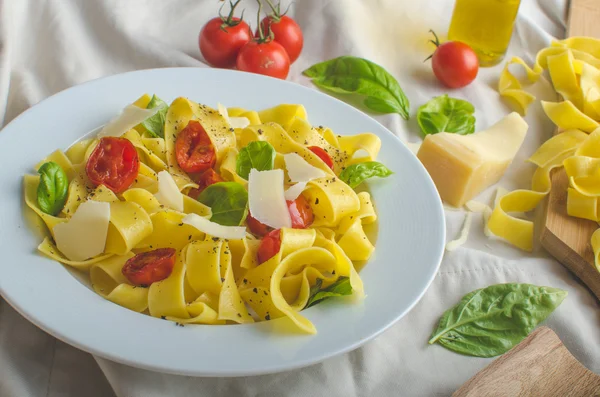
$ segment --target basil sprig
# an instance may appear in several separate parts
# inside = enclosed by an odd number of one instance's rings
[[[463,135],[472,134],[475,130],[475,124],[476,120],[474,114],[475,110],[472,104],[464,100],[449,97],[445,94],[434,98],[419,108],[417,114],[417,120],[423,134],[425,135],[443,132],[457,133]]]
[[[394,173],[381,163],[374,161],[359,163],[348,166],[344,169],[339,176],[341,180],[348,184],[351,188],[355,188],[365,180],[372,177],[379,177],[383,178],[391,175]]]
[[[259,171],[273,170],[276,152],[273,146],[269,142],[263,141],[253,141],[239,151],[236,161],[236,171],[238,175],[245,179],[248,179],[251,169],[255,169]]]
[[[323,280],[319,278],[316,281],[315,285],[310,289],[309,298],[305,308],[313,306],[321,302],[326,299],[334,297],[347,296],[352,294],[352,289],[349,278],[341,276],[337,281],[325,289],[321,289],[322,284]]]
[[[480,357],[492,357],[505,353],[524,339],[539,323],[543,321],[560,305],[567,295],[566,291],[557,288],[543,287],[527,284],[518,284],[511,283],[493,285],[476,290],[464,296],[458,304],[444,313],[439,322],[437,329],[433,332],[429,344],[438,343],[446,348],[462,354]]]
[[[219,182],[209,186],[198,196],[198,201],[210,207],[212,212],[211,221],[226,226],[239,226],[245,220],[248,210],[248,194],[244,187],[240,184],[235,182]]]
[[[53,216],[58,214],[64,206],[67,198],[68,188],[69,183],[67,175],[60,165],[55,162],[50,161],[43,164],[39,169],[40,179],[37,191],[37,199],[38,205],[42,211]]]
[[[152,136],[157,137],[164,138],[164,127],[166,119],[166,115],[168,110],[168,106],[165,102],[155,95],[151,99],[146,108],[151,109],[158,107],[162,108],[154,115],[148,118],[141,123]]]
[[[351,56],[342,56],[337,58],[316,64],[305,70],[303,74],[311,78],[313,83],[319,88],[340,94],[349,94],[364,97],[363,104],[372,111],[383,113],[398,113],[405,119],[409,119],[409,101],[396,79],[382,67],[368,60]]]

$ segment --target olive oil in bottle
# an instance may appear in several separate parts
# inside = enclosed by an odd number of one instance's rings
[[[491,66],[500,62],[504,56],[509,44],[518,10],[521,0],[456,0],[448,35],[449,39],[466,43],[477,53],[481,66]]]

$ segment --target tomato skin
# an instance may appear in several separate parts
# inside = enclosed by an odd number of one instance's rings
[[[195,173],[203,171],[213,167],[216,161],[216,154],[215,149],[208,135],[201,124],[196,120],[190,120],[188,124],[177,136],[175,144],[175,152],[177,161],[182,170],[189,173]]]
[[[311,225],[314,219],[312,209],[304,196],[300,195],[298,198],[292,201],[286,201],[292,222],[292,228],[299,229],[304,229]],[[260,222],[249,213],[246,219],[247,225],[252,233],[258,236],[264,236],[270,233],[274,229]]]
[[[86,163],[86,173],[88,177],[95,185],[99,185],[103,184],[114,192],[119,193],[125,190],[134,182],[137,177],[140,165],[137,151],[131,142],[125,138],[109,137],[102,137]]]
[[[259,264],[263,263],[270,259],[278,253],[281,247],[280,229],[276,229],[267,234],[261,241],[257,252],[257,256]]]
[[[270,16],[265,17],[261,22],[262,26],[264,32],[268,32],[269,25],[274,36],[274,40],[283,46],[289,56],[290,64],[296,61],[302,51],[303,45],[303,34],[301,29],[295,20],[285,15],[278,17],[279,20]]]
[[[266,235],[274,229],[262,223],[256,219],[249,213],[246,219],[247,225],[253,234],[261,237]]]
[[[334,166],[333,161],[329,155],[325,150],[320,147],[316,146],[312,146],[307,148],[310,150],[322,160],[332,171]]]
[[[122,268],[122,274],[133,284],[143,286],[148,286],[155,282],[165,279],[171,274],[175,263],[176,250],[173,248],[161,248],[151,251],[140,253],[129,259]]]
[[[225,32],[221,27],[224,23],[221,18],[217,17],[207,22],[202,29],[198,37],[200,51],[207,62],[213,66],[221,68],[234,68],[237,56],[241,48],[253,38],[248,24],[238,18],[232,18],[233,23],[238,23],[234,26],[224,26]]]
[[[240,51],[238,55],[236,64],[238,69],[247,72],[265,75],[282,79],[286,79],[289,72],[290,62],[289,56],[283,46],[275,41],[271,40],[264,42],[259,42],[254,40],[247,43]]]
[[[439,45],[432,57],[432,68],[435,75],[443,84],[450,88],[461,88],[471,83],[477,77],[479,66],[479,61],[474,51],[465,43],[455,41],[451,41]]]
[[[287,201],[288,207],[292,222],[292,228],[297,229],[304,229],[311,225],[314,219],[314,215],[312,209],[310,205],[304,196],[300,195],[298,198],[292,201]]]
[[[202,173],[198,177],[194,179],[199,186],[198,188],[194,188],[189,190],[188,196],[193,197],[191,198],[197,199],[201,192],[207,187],[215,183],[222,182],[224,181],[219,174],[218,174],[211,168]]]

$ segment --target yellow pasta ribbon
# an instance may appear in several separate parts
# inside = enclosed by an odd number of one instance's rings
[[[113,256],[95,263],[90,270],[90,277],[93,289],[100,295],[112,302],[137,312],[142,312],[146,310],[148,305],[148,289],[131,285],[127,279],[122,275],[122,269],[128,259],[133,257],[134,253],[130,253],[120,256]]]

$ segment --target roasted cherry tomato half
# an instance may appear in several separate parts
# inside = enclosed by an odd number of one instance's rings
[[[173,248],[160,248],[151,251],[140,253],[129,259],[122,268],[122,274],[133,284],[143,286],[148,286],[155,282],[165,279],[171,274],[175,263],[176,250]]]
[[[176,160],[183,171],[190,173],[197,173],[212,168],[216,161],[216,154],[215,149],[208,135],[202,125],[196,120],[191,120],[188,124],[178,135],[175,144],[175,148]]]
[[[264,236],[274,229],[262,223],[256,219],[249,213],[246,219],[247,225],[252,233],[255,235],[260,236]]]
[[[333,166],[334,166],[332,158],[329,155],[325,150],[320,147],[316,146],[311,146],[307,148],[311,151],[321,159],[329,168],[333,170]]]
[[[292,228],[298,229],[302,229],[306,228],[312,224],[314,217],[312,209],[306,199],[301,194],[298,198],[292,201],[287,201],[286,200],[292,223]],[[246,219],[247,225],[252,233],[258,236],[264,236],[274,229],[268,226],[267,226],[248,214]]]
[[[139,159],[137,151],[131,142],[125,138],[109,137],[102,137],[87,162],[86,167],[86,173],[89,179],[96,185],[104,185],[116,193],[124,192],[134,181],[138,175],[139,167]]]
[[[201,192],[207,187],[213,184],[224,181],[212,168],[205,171],[196,178],[193,178],[199,186],[198,188],[194,188],[189,190],[188,196],[193,197],[191,198],[197,199]]]
[[[263,263],[270,259],[274,256],[279,252],[281,246],[280,229],[277,229],[270,232],[262,239],[257,252],[257,256],[259,264]]]
[[[312,209],[310,205],[304,196],[300,195],[298,198],[292,201],[287,201],[288,208],[291,218],[292,224],[292,228],[299,229],[304,229],[311,225],[313,221],[314,217]]]

